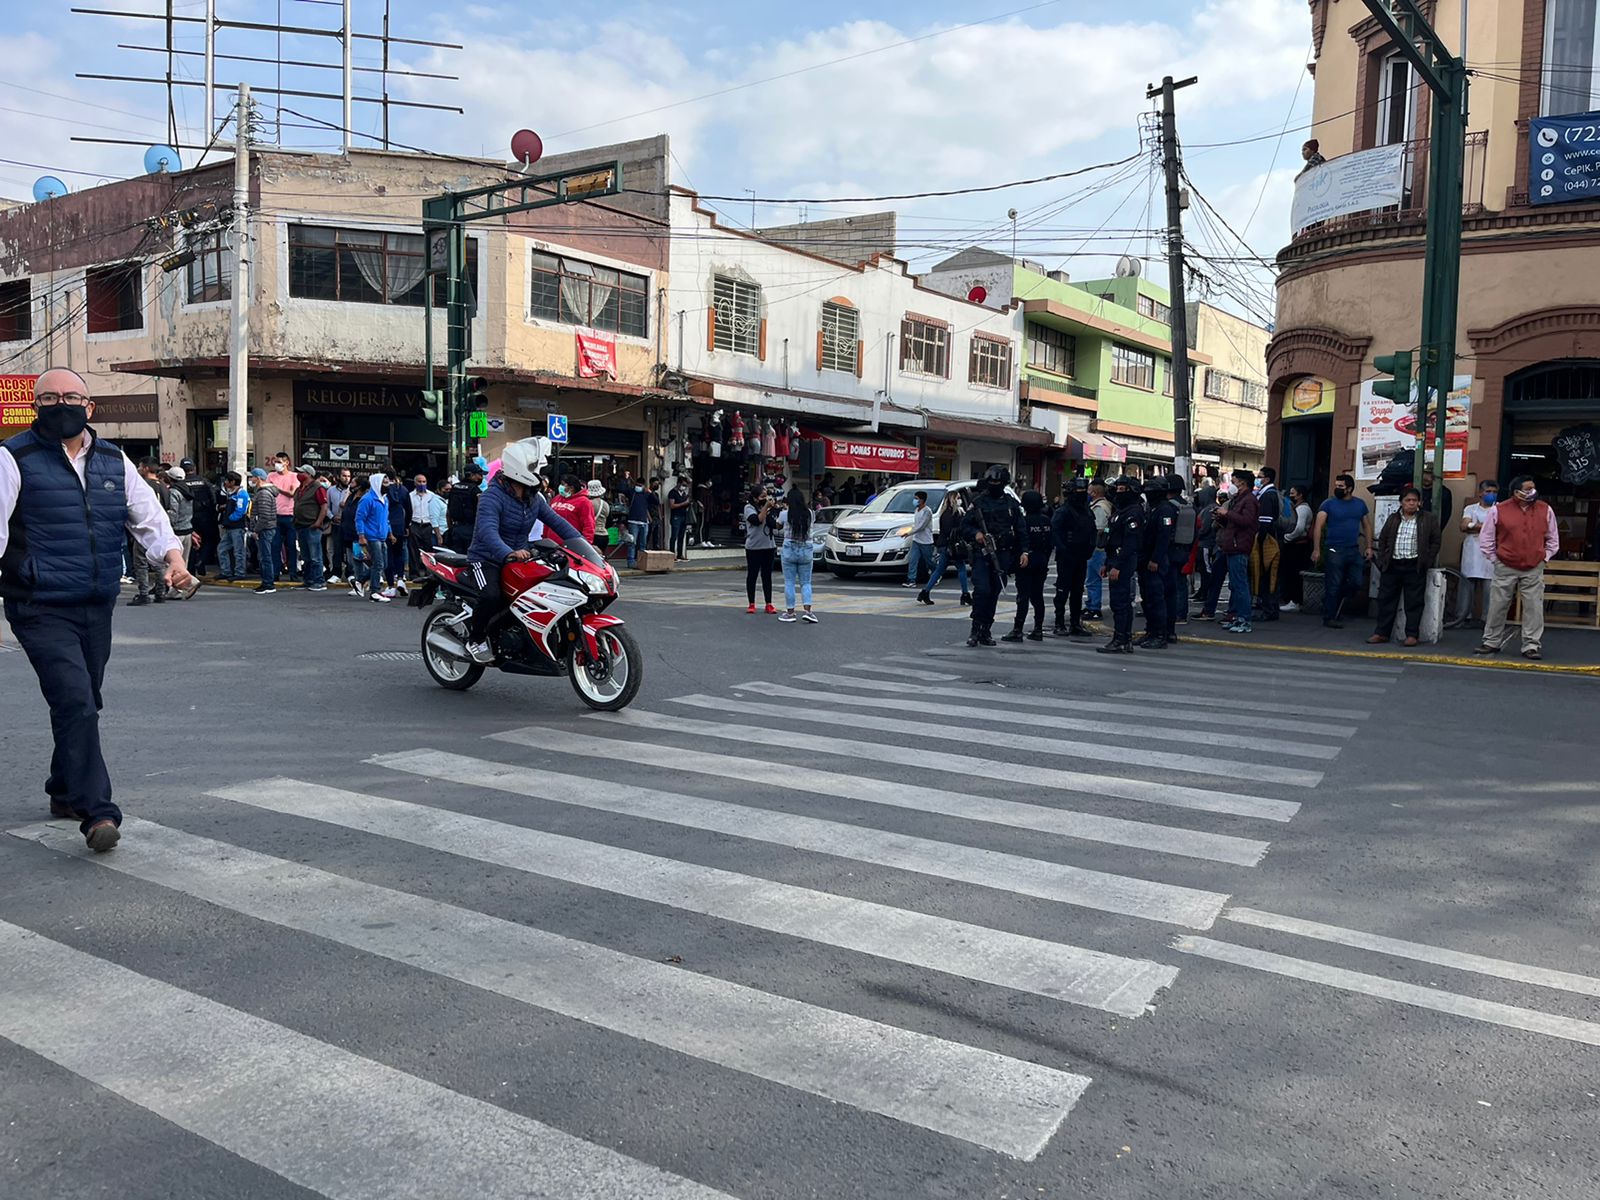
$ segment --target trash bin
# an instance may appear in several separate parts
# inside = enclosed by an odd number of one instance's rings
[[[1301,578],[1303,597],[1300,607],[1302,611],[1320,612],[1323,604],[1324,590],[1324,574],[1319,571],[1302,571]]]

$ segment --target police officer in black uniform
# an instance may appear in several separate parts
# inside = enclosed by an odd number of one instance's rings
[[[1096,548],[1096,526],[1089,504],[1088,481],[1080,476],[1067,481],[1064,501],[1051,515],[1051,525],[1056,555],[1057,570],[1054,600],[1054,635],[1087,638],[1090,632],[1082,625],[1084,590],[1088,563]],[[1070,629],[1066,621],[1070,608]]]
[[[963,519],[962,536],[972,547],[973,599],[969,647],[995,645],[992,630],[996,607],[1006,574],[1028,564],[1026,527],[1022,507],[1005,491],[1011,479],[1009,469],[998,464],[988,469],[976,488],[974,498]]]
[[[1175,521],[1168,553],[1168,571],[1166,581],[1166,640],[1169,646],[1178,641],[1177,624],[1188,621],[1189,601],[1189,580],[1183,571],[1194,551],[1194,544],[1198,536],[1195,508],[1183,493],[1184,481],[1175,473],[1167,476],[1169,502],[1174,509]]]
[[[1028,640],[1043,641],[1044,586],[1054,545],[1050,514],[1046,512],[1043,494],[1035,490],[1023,492],[1021,499],[1026,533],[1024,545],[1026,564],[1017,569],[1017,607],[1013,630],[1002,637],[1002,641],[1021,642],[1030,606],[1033,610],[1033,629],[1026,635]]]
[[[1144,492],[1147,502],[1147,511],[1141,554],[1139,582],[1145,617],[1145,634],[1136,644],[1141,649],[1166,649],[1168,579],[1170,572],[1169,555],[1176,518],[1176,509],[1167,498],[1168,478],[1164,475],[1154,475],[1145,483]]]
[[[483,472],[474,464],[468,466],[462,476],[462,481],[452,486],[447,494],[446,505],[447,529],[445,543],[450,550],[465,554],[471,543],[481,491]]]
[[[1096,650],[1100,653],[1132,653],[1132,633],[1133,611],[1132,590],[1135,573],[1138,569],[1146,519],[1138,491],[1138,481],[1122,475],[1111,482],[1113,513],[1107,533],[1105,549],[1106,559],[1100,573],[1109,583],[1110,604],[1113,612],[1114,632],[1111,641]]]

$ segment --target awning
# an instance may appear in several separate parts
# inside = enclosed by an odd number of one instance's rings
[[[1019,423],[943,416],[929,412],[926,423],[927,432],[932,435],[1015,445],[1048,447],[1052,440],[1048,431]]]
[[[916,446],[902,443],[866,438],[836,437],[808,432],[805,436],[822,440],[825,449],[824,468],[832,469],[917,476],[920,466],[920,455]]]
[[[1066,456],[1070,459],[1081,461],[1124,462],[1127,458],[1127,449],[1117,442],[1096,433],[1088,432],[1083,434],[1067,436],[1065,443]]]

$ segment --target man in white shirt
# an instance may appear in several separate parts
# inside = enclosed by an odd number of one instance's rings
[[[920,588],[919,575],[920,568],[925,565],[931,571],[933,557],[934,535],[932,529],[933,510],[929,507],[926,491],[917,491],[914,497],[916,506],[912,515],[910,539],[907,546],[908,552],[907,580],[901,586]]]
[[[54,752],[46,787],[52,817],[78,819],[87,844],[97,853],[112,849],[119,839],[121,812],[111,800],[111,786],[97,730],[102,680],[110,652],[112,612],[119,592],[125,528],[162,573],[165,584],[181,590],[192,586],[183,551],[156,496],[123,453],[87,427],[94,408],[85,380],[70,370],[52,368],[35,380],[33,426],[0,446],[0,588],[6,619],[33,667],[51,714]]]

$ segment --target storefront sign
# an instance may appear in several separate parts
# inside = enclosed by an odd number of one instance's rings
[[[1296,179],[1291,214],[1292,231],[1297,234],[1309,225],[1345,214],[1399,205],[1404,191],[1404,166],[1405,144],[1397,143],[1334,158],[1304,172]]]
[[[1552,447],[1557,458],[1561,480],[1574,485],[1600,481],[1600,426],[1591,423],[1565,428],[1552,440]]]
[[[1386,463],[1402,450],[1415,449],[1417,416],[1414,390],[1412,403],[1401,405],[1372,393],[1372,380],[1362,383],[1358,419],[1358,438],[1355,476],[1362,480],[1377,479]],[[1448,399],[1444,461],[1446,478],[1464,478],[1466,452],[1470,438],[1471,376],[1458,375]],[[1425,450],[1430,457],[1435,443],[1433,416],[1431,412]]]
[[[7,434],[19,431],[31,425],[35,415],[32,405],[33,390],[37,375],[0,375],[0,426]]]
[[[1331,381],[1315,377],[1306,377],[1297,381],[1285,391],[1281,414],[1283,419],[1311,416],[1330,415],[1335,411],[1337,391],[1336,387]]]
[[[381,383],[298,381],[294,383],[294,407],[296,411],[318,413],[353,413],[407,417],[420,417],[422,413],[422,394],[419,388],[389,385]]]
[[[958,450],[956,440],[924,438],[924,453],[929,459],[938,458],[953,459],[957,457]]]
[[[332,443],[303,444],[298,463],[305,463],[319,470],[331,473],[346,467],[359,475],[386,470],[390,463],[391,446],[384,444]]]
[[[918,473],[921,458],[916,447],[904,444],[854,439],[838,439],[822,437],[825,448],[824,467],[832,469],[914,475]]]
[[[1600,198],[1600,112],[1564,116],[1531,118],[1529,133],[1530,164],[1528,194],[1530,203],[1535,205],[1571,202],[1593,202]]]
[[[577,354],[577,373],[580,378],[594,378],[603,376],[614,380],[617,376],[616,342],[600,337],[587,335],[580,332],[575,334]]]
[[[95,397],[95,410],[94,419],[96,423],[154,423],[158,421],[157,398],[154,393],[128,395],[108,395]]]

